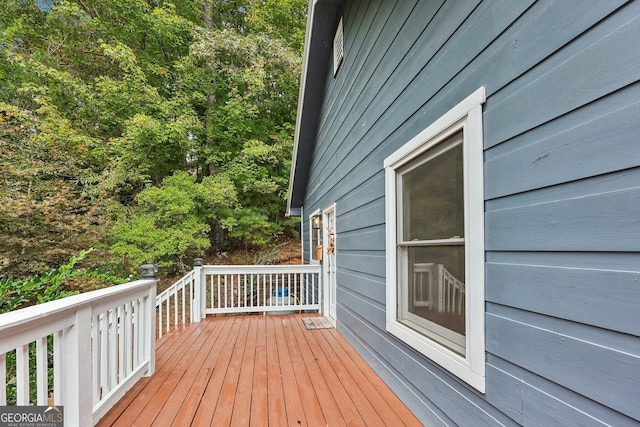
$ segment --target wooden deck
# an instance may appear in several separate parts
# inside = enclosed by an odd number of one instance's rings
[[[421,426],[415,417],[335,329],[306,330],[300,319],[316,315],[266,315],[210,317],[200,323],[181,328],[166,335],[157,343],[156,372],[152,377],[143,379],[101,420],[98,426],[278,426]]]

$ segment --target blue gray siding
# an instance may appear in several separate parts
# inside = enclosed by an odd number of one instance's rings
[[[337,203],[338,328],[426,425],[636,425],[640,417],[640,1],[474,1],[358,0],[343,2],[345,59],[336,78],[328,70],[306,189],[305,213]],[[484,111],[485,176],[487,393],[478,393],[385,332],[385,236],[383,159],[483,84],[488,91]],[[304,217],[305,239],[309,222]]]

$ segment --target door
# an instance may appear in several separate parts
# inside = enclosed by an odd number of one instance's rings
[[[335,205],[323,210],[323,242],[325,242],[323,249],[324,250],[323,259],[323,312],[328,319],[335,324],[336,318],[336,289],[337,285],[336,280],[336,226]]]

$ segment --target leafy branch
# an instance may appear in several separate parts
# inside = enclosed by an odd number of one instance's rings
[[[4,313],[35,304],[39,304],[55,300],[79,293],[74,291],[64,288],[64,283],[72,278],[98,278],[114,283],[122,283],[125,279],[96,271],[89,271],[82,269],[74,269],[77,263],[85,259],[87,255],[93,251],[93,248],[81,251],[77,256],[72,256],[67,263],[47,273],[30,277],[22,280],[0,279],[0,294],[2,298],[0,302],[0,313]]]

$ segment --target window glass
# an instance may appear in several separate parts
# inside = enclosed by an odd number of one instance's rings
[[[426,156],[428,160],[424,161],[422,157],[413,162],[401,176],[402,193],[403,231],[402,236],[405,241],[443,239],[464,236],[464,205],[462,132],[458,132],[449,139],[439,153]]]
[[[464,220],[465,215],[462,129],[409,163],[399,171],[400,201],[401,233],[402,239],[399,243],[400,259],[397,321],[427,336],[459,354],[465,354],[465,267]]]
[[[318,256],[318,252],[316,249],[321,242],[320,236],[321,230],[319,230],[313,229],[312,222],[312,220],[309,221],[310,226],[311,240],[310,238],[311,244],[311,259],[314,260],[319,260]]]
[[[424,333],[441,344],[460,354],[464,354],[465,344],[465,252],[464,243],[455,245],[427,246],[412,246],[403,249],[402,259],[406,261],[406,278],[407,286],[401,288],[399,297],[401,308],[398,312],[398,321],[412,328]]]

